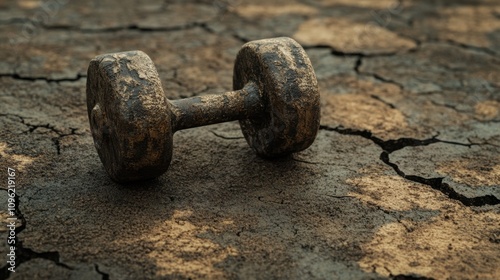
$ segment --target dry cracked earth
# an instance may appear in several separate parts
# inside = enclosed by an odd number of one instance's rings
[[[7,225],[7,166],[16,169],[16,272],[10,272],[6,263],[8,229],[2,225],[0,279],[448,279],[500,279],[500,2],[496,0],[425,1],[421,0],[319,0],[245,1],[241,0],[135,1],[0,0],[0,112],[1,218]],[[147,52],[156,64],[169,100],[230,90],[232,86],[232,67],[237,51],[246,41],[277,36],[291,36],[303,45],[314,66],[321,91],[322,115],[320,134],[311,148],[290,157],[272,161],[258,158],[247,145],[236,121],[177,132],[174,138],[174,157],[169,171],[156,180],[124,187],[109,180],[94,148],[87,117],[85,91],[88,62],[95,56],[104,53],[138,49]]]

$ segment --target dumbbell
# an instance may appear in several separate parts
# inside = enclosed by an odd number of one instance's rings
[[[253,148],[258,155],[267,158],[280,157],[306,149],[313,143],[320,125],[320,99],[316,77],[310,61],[302,47],[294,39],[282,37],[249,42],[242,46],[237,55],[233,71],[233,91],[220,94],[205,95],[169,101],[163,91],[158,73],[150,57],[140,51],[133,51],[100,55],[91,61],[88,70],[86,90],[88,115],[95,146],[107,173],[114,180],[121,183],[154,178],[164,173],[168,168],[172,157],[173,135],[175,131],[229,121],[238,120],[247,143]]]

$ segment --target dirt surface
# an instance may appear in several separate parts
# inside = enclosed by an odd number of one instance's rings
[[[0,279],[364,279],[498,279],[500,275],[500,2],[496,0],[424,1],[420,0],[224,1],[61,1],[0,1],[0,113],[1,217],[6,225],[17,216],[15,274],[7,263],[9,228],[2,225]],[[231,90],[233,63],[239,48],[247,41],[278,36],[291,36],[304,46],[315,69],[321,93],[322,116],[319,134],[311,148],[290,157],[272,161],[258,158],[245,142],[237,121],[177,132],[174,137],[174,156],[168,172],[156,180],[127,186],[116,185],[106,174],[93,145],[87,115],[85,91],[88,62],[98,54],[140,49],[152,57],[169,100]],[[8,167],[16,170],[15,182],[17,198],[11,216],[8,210]]]

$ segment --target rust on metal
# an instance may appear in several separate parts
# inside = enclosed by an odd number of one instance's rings
[[[254,41],[245,44],[239,52],[236,59],[233,76],[233,89],[241,88],[250,81],[254,81],[259,87],[262,100],[264,100],[265,114],[258,118],[242,119],[240,123],[243,133],[248,143],[261,157],[277,157],[286,155],[306,149],[313,143],[320,125],[320,96],[316,77],[311,63],[303,48],[291,38],[283,37]]]
[[[172,156],[172,132],[170,128],[170,112],[167,105],[167,100],[161,86],[160,79],[152,61],[145,53],[138,51],[133,51],[99,56],[92,60],[89,65],[86,91],[88,113],[94,142],[100,158],[107,172],[114,181],[123,182],[148,179],[159,176],[167,170]]]
[[[165,96],[154,64],[144,52],[136,51],[102,55],[92,60],[88,68],[87,91],[87,107],[94,143],[107,172],[114,181],[122,182],[149,179],[159,176],[167,170],[172,156],[173,133],[178,130],[235,120],[239,120],[244,135],[248,143],[261,157],[279,157],[303,150],[312,144],[319,128],[320,120],[320,105],[317,81],[310,61],[302,47],[292,39],[283,37],[250,42],[244,45],[237,56],[234,68],[233,85],[234,91],[225,93],[200,96],[180,100],[168,101]]]
[[[171,101],[172,120],[174,131],[213,124],[242,119],[254,118],[263,113],[263,108],[258,89],[253,83],[249,83],[243,89],[222,94],[215,94],[199,96]]]

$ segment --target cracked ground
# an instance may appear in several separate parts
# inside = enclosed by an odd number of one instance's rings
[[[7,224],[7,167],[16,168],[17,264],[14,274],[2,260],[0,279],[453,279],[498,279],[500,275],[500,2],[496,0],[425,1],[421,0],[319,0],[246,1],[242,0],[140,1],[0,1],[0,159],[2,182],[0,215]],[[291,36],[304,46],[315,69],[321,91],[322,117],[319,134],[311,148],[290,157],[272,161],[258,158],[247,145],[236,121],[177,132],[174,138],[174,156],[168,172],[156,180],[124,187],[109,180],[94,148],[86,112],[85,88],[88,63],[98,54],[138,49],[147,52],[155,62],[169,100],[231,90],[233,61],[239,49],[246,41],[277,36]],[[7,257],[7,229],[1,226],[0,259]]]

